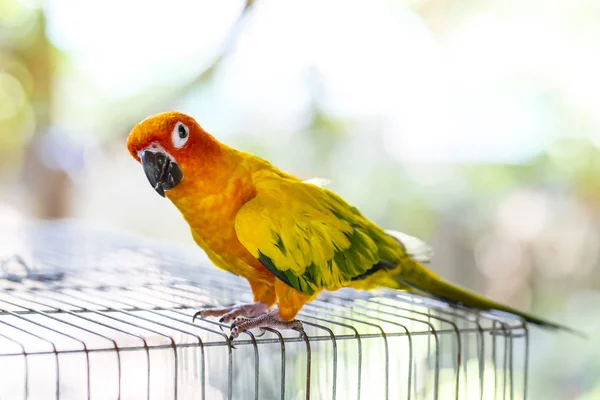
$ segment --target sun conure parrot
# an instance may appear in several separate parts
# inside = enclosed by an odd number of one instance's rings
[[[428,261],[429,247],[416,238],[397,232],[384,230],[364,216],[335,193],[317,184],[301,180],[278,169],[265,160],[225,145],[208,133],[190,116],[175,111],[150,116],[135,126],[128,137],[127,146],[132,156],[140,162],[151,185],[160,195],[171,200],[189,224],[193,238],[216,266],[248,279],[255,303],[201,311],[196,315],[221,317],[221,322],[235,320],[231,328],[231,339],[248,329],[265,327],[280,328],[301,328],[301,323],[293,319],[305,303],[312,301],[323,290],[333,291],[346,287],[369,290],[378,287],[397,289],[428,296],[478,310],[498,310],[517,315],[532,323],[550,328],[570,329],[492,301],[444,281],[421,263]]]

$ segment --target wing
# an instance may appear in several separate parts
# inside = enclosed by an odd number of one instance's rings
[[[336,289],[358,277],[365,276],[376,264],[380,263],[379,251],[381,236],[391,238],[378,228],[373,230],[373,224],[368,221],[353,207],[329,190],[310,184],[278,177],[255,179],[257,195],[240,209],[236,217],[235,228],[239,240],[245,248],[279,279],[297,290],[309,295],[321,289]]]

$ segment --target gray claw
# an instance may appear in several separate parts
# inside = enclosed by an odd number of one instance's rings
[[[266,329],[260,328],[260,333],[259,335],[255,335],[256,338],[259,338],[265,335],[267,331]]]
[[[193,318],[192,322],[195,322],[196,318],[200,317],[201,319],[202,317],[202,311],[200,311],[196,312],[193,316]]]

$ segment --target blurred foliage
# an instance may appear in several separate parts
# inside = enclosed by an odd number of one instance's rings
[[[148,113],[175,108],[189,113],[224,142],[254,153],[303,178],[320,176],[332,179],[331,187],[385,227],[400,229],[433,242],[436,249],[435,269],[442,275],[496,299],[581,328],[598,338],[600,235],[600,85],[596,75],[600,64],[600,8],[594,2],[389,0],[350,6],[341,2],[294,2],[287,8],[274,1],[257,1],[240,25],[240,12],[249,4],[239,1],[226,5],[178,3],[168,8],[145,5],[145,18],[139,18],[137,6],[109,4],[90,3],[89,9],[74,1],[0,0],[0,211],[9,208],[29,217],[77,217],[115,225],[167,240],[191,243],[186,225],[171,206],[154,195],[123,146],[128,130]],[[531,398],[596,398],[600,387],[600,349],[594,342],[536,332],[531,363]],[[210,12],[201,27],[191,23]],[[96,14],[104,29],[100,32],[93,23]]]

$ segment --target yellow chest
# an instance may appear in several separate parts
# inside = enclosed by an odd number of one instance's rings
[[[235,230],[235,219],[238,212],[248,198],[252,196],[252,191],[241,183],[237,182],[230,185],[222,193],[201,197],[190,195],[180,198],[174,202],[191,228],[192,235],[196,243],[203,249],[214,264],[218,267],[251,280],[272,281],[272,276],[265,267],[248,252],[238,240]]]

